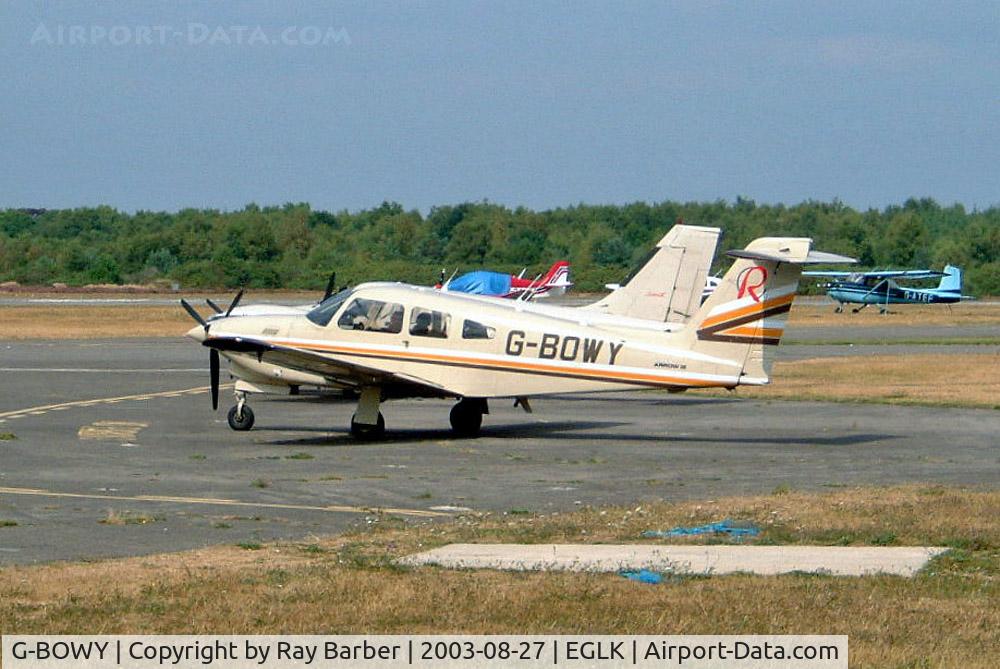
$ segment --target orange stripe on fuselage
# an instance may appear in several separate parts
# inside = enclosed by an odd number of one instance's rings
[[[781,328],[758,328],[743,326],[731,328],[717,331],[712,334],[747,336],[757,336],[767,338],[780,338],[783,334],[784,330]]]
[[[792,303],[795,297],[794,292],[792,294],[757,303],[707,318],[699,325],[699,329],[706,329],[728,321],[738,319],[751,314],[759,312],[763,312],[772,308]]]
[[[550,365],[520,360],[498,360],[468,356],[407,352],[387,352],[347,346],[311,343],[307,345],[286,344],[293,347],[316,352],[352,354],[428,363],[439,362],[482,366],[496,368],[569,375],[602,380],[616,380],[658,384],[672,386],[701,387],[725,387],[732,385],[719,381],[688,379],[630,372],[622,372]]]

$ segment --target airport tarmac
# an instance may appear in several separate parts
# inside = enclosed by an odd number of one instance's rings
[[[995,434],[1000,433],[1000,411],[804,402],[758,401],[634,392],[533,400],[535,414],[528,415],[504,402],[493,402],[480,439],[453,439],[448,428],[448,401],[418,400],[387,403],[383,408],[389,431],[384,443],[356,443],[347,432],[353,404],[310,397],[252,398],[258,424],[249,434],[230,431],[224,418],[232,397],[224,388],[219,412],[211,412],[207,391],[207,353],[189,341],[166,338],[116,341],[24,341],[0,343],[0,433],[13,433],[17,439],[0,441],[0,520],[17,524],[0,528],[0,564],[155,553],[212,544],[307,538],[379,522],[427,522],[469,509],[496,513],[561,511],[592,505],[769,492],[779,486],[817,490],[848,485],[877,485],[913,481],[995,486],[1000,476]],[[779,357],[827,355],[829,346],[780,346]]]

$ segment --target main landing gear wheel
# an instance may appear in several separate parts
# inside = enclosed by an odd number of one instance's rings
[[[239,431],[246,431],[251,429],[254,423],[254,414],[248,405],[241,406],[233,406],[228,413],[227,418],[229,426],[234,430]]]
[[[358,423],[355,419],[355,415],[352,415],[351,424],[351,434],[356,438],[364,440],[373,440],[382,438],[385,433],[385,423],[383,415],[379,412],[376,425]]]
[[[462,400],[453,406],[450,413],[450,421],[452,428],[456,435],[464,437],[472,437],[478,435],[482,424],[483,414],[482,406],[481,402],[466,400]]]

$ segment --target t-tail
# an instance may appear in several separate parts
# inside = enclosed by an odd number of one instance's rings
[[[727,255],[736,258],[735,262],[680,335],[686,348],[699,355],[706,362],[717,361],[719,373],[739,370],[737,385],[763,385],[769,383],[775,347],[783,336],[789,312],[795,297],[804,264],[854,263],[852,258],[811,250],[812,240],[807,238],[759,238],[750,243],[744,250],[729,251]]]

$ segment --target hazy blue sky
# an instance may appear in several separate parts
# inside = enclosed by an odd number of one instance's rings
[[[0,206],[67,207],[105,203],[125,209],[238,208],[251,201],[266,205],[305,200],[322,209],[357,209],[393,199],[413,208],[480,199],[535,208],[644,200],[712,200],[742,195],[763,202],[840,199],[854,207],[883,206],[916,195],[983,208],[1000,202],[1000,2],[982,2],[522,3],[145,2],[55,3],[2,2],[0,15]]]

